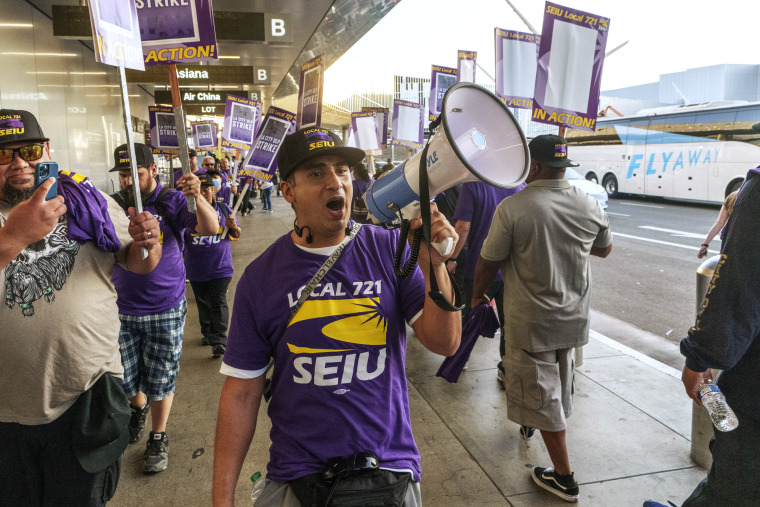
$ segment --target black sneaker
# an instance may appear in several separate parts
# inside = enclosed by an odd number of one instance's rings
[[[535,430],[535,428],[528,426],[521,425],[520,428],[520,436],[523,440],[527,441],[533,437]]]
[[[213,358],[217,358],[223,355],[224,355],[226,349],[225,345],[221,344],[217,344],[213,346],[212,351],[212,356]]]
[[[130,404],[131,416],[128,426],[129,434],[129,443],[135,443],[140,440],[145,426],[146,418],[150,408],[149,402],[146,402],[145,406],[141,408],[134,406]]]
[[[144,473],[148,474],[160,472],[167,468],[168,464],[168,438],[165,432],[155,433],[151,431],[144,456],[145,462],[144,469]]]
[[[531,476],[536,484],[566,501],[574,503],[578,501],[579,491],[578,483],[574,479],[573,473],[563,476],[556,473],[553,468],[534,467],[531,472]]]

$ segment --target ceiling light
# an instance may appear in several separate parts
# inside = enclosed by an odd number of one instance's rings
[[[0,54],[0,55],[11,56],[42,56],[65,57],[76,57],[81,55],[73,53],[47,53],[25,52],[4,52]]]
[[[0,27],[7,28],[32,28],[34,24],[22,23],[0,23]]]
[[[242,57],[238,56],[234,56],[234,55],[232,56],[218,56],[219,59],[239,59]]]

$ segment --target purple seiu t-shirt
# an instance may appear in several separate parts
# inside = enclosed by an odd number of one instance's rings
[[[467,182],[462,185],[454,214],[454,219],[470,222],[470,229],[467,237],[468,251],[463,275],[465,279],[472,280],[483,243],[488,234],[496,208],[502,200],[520,191],[525,187],[525,182],[514,189],[503,189],[491,186],[483,182]],[[495,279],[498,281],[502,280],[500,271]]]
[[[185,294],[185,268],[182,259],[182,253],[173,229],[179,234],[185,228],[195,229],[197,222],[196,215],[187,211],[187,201],[185,195],[178,191],[169,191],[161,200],[167,217],[159,216],[156,210],[156,198],[162,187],[159,183],[142,208],[152,213],[159,221],[161,233],[162,255],[159,263],[153,271],[145,275],[135,274],[116,264],[112,277],[117,293],[117,304],[120,314],[142,316],[154,314],[173,308],[181,302]],[[167,219],[172,222],[172,227],[167,223]]]
[[[424,279],[419,268],[407,279],[400,279],[394,274],[391,259],[399,238],[398,231],[387,231],[379,227],[364,225],[301,308],[285,331],[285,325],[300,293],[328,257],[302,250],[294,244],[289,233],[280,238],[248,267],[238,283],[224,363],[229,366],[250,372],[265,369],[271,356],[275,357],[271,400],[267,408],[272,424],[268,478],[280,483],[321,471],[328,459],[364,450],[372,451],[379,457],[382,467],[413,471],[415,480],[420,480],[420,457],[412,435],[405,370],[406,340],[405,321],[410,322],[422,311],[425,297]]]
[[[197,234],[194,230],[188,229],[183,230],[185,244],[184,261],[188,280],[195,282],[205,282],[221,278],[233,277],[233,267],[230,238],[229,233],[223,240],[221,236],[225,226],[226,216],[220,208],[225,205],[226,214],[230,214],[231,210],[224,204],[215,203],[214,206],[220,226],[217,234],[212,236],[205,236]]]

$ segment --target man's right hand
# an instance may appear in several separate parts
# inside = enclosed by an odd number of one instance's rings
[[[41,240],[52,231],[58,222],[59,217],[66,213],[67,209],[63,197],[59,195],[47,202],[45,198],[56,179],[50,177],[40,185],[31,198],[14,206],[7,218],[4,228],[8,241],[16,241],[21,248],[19,252],[29,245]]]

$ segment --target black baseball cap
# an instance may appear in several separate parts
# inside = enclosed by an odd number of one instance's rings
[[[115,163],[114,167],[109,170],[109,172],[115,172],[119,171],[130,170],[131,168],[128,146],[126,143],[114,149],[114,157]],[[136,160],[136,166],[148,168],[155,163],[151,147],[141,143],[135,143],[134,145]]]
[[[344,147],[340,138],[330,130],[319,127],[308,127],[299,130],[285,138],[279,150],[277,157],[279,174],[282,180],[287,180],[297,166],[310,159],[318,156],[333,155],[345,158],[349,167],[353,167],[364,159],[365,155],[363,150],[351,147]]]
[[[531,160],[535,161],[547,166],[556,168],[573,167],[580,165],[567,158],[567,142],[565,138],[555,135],[540,135],[531,140],[529,144],[529,149]]]
[[[218,176],[219,178],[223,178],[220,172],[216,170],[210,170],[200,174],[196,174],[200,181],[202,187],[205,186],[214,186],[213,182],[214,176]]]
[[[35,116],[30,112],[23,110],[0,109],[0,145],[22,141],[43,142],[50,140],[44,134]]]

